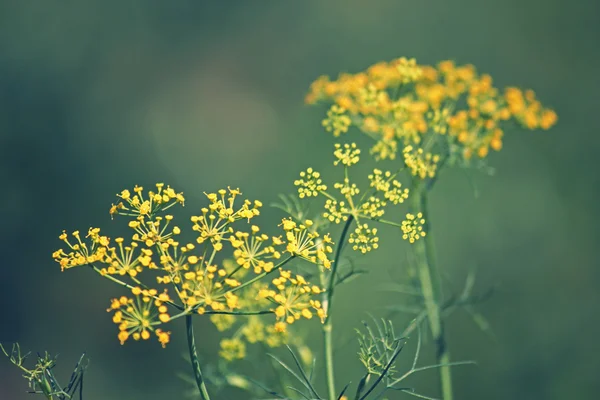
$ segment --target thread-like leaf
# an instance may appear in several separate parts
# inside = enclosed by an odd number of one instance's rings
[[[399,293],[414,296],[422,297],[422,292],[419,290],[409,285],[402,284],[391,282],[386,282],[377,286],[377,289],[381,291],[386,291]]]
[[[307,384],[297,373],[293,371],[293,369],[288,366],[283,362],[275,356],[271,354],[267,354],[269,356],[276,361],[293,376],[301,383],[310,391],[310,385],[307,385]]]
[[[395,360],[402,350],[403,346],[399,346],[395,353],[384,369],[380,376],[379,376],[373,384],[369,389],[359,400],[363,400],[376,388],[378,384],[382,381],[386,374],[393,364]]]
[[[295,354],[288,344],[286,346],[288,350],[291,354],[294,360],[296,365],[302,376],[302,377],[306,383],[306,385],[310,391],[312,395],[313,395],[318,399],[320,398],[318,394],[314,388],[309,378],[302,367],[300,362]]]
[[[349,387],[351,383],[351,382],[345,385],[345,386],[338,396],[337,400],[341,400],[345,393]]]
[[[355,398],[355,400],[359,399],[359,397],[362,393],[363,390],[370,375],[369,373],[366,373],[361,379],[358,384],[356,393]]]

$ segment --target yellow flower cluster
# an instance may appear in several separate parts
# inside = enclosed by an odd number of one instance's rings
[[[414,149],[412,145],[409,145],[404,148],[403,152],[404,162],[411,172],[412,176],[417,176],[422,179],[435,177],[438,162],[440,158],[439,155],[434,155],[430,153],[424,153],[423,148]]]
[[[294,182],[298,189],[299,199],[321,196],[325,198],[323,217],[330,222],[338,224],[351,218],[356,222],[356,228],[351,232],[348,240],[354,250],[365,253],[378,248],[377,228],[371,228],[363,220],[367,219],[400,227],[400,223],[396,223],[382,219],[388,205],[398,205],[404,203],[408,199],[409,189],[404,187],[396,178],[398,173],[376,169],[368,175],[369,187],[360,197],[362,191],[350,178],[350,169],[360,161],[360,150],[355,143],[334,145],[334,165],[342,167],[344,171],[344,178],[332,185],[339,193],[339,197],[328,192],[320,173],[310,168],[300,173],[300,178]],[[417,159],[418,152],[410,162],[415,164],[418,173],[435,171],[435,164],[438,160],[437,157],[427,155]]]
[[[144,196],[142,187],[136,185],[133,190],[135,194],[132,196],[130,190],[124,190],[118,195],[123,201],[112,205],[110,211],[110,215],[119,214],[133,216],[151,216],[158,212],[165,211],[178,203],[183,205],[185,200],[182,193],[177,193],[168,185],[165,189],[163,183],[158,183],[156,192],[152,191],[148,191],[147,196]]]
[[[368,176],[370,182],[370,186],[383,194],[385,199],[389,201],[394,205],[402,203],[409,197],[409,189],[407,188],[402,189],[402,184],[395,179],[395,174],[392,174],[389,170],[384,172],[378,169],[374,169],[373,173]]]
[[[328,254],[333,252],[331,245],[333,243],[330,236],[327,234],[322,237],[320,241],[315,240],[320,237],[318,232],[309,229],[313,224],[313,220],[305,220],[303,224],[298,224],[290,218],[282,221],[282,225],[285,232],[287,241],[286,251],[292,255],[300,257],[311,262],[322,265],[326,268],[331,268],[331,260],[328,259]]]
[[[319,301],[311,299],[312,295],[317,295],[321,293],[322,289],[314,285],[310,285],[301,275],[292,276],[291,271],[280,270],[280,276],[272,280],[272,284],[277,289],[264,289],[259,292],[259,297],[269,300],[276,305],[274,312],[279,321],[275,325],[275,330],[279,332],[285,332],[288,326],[301,318],[311,319],[314,311],[323,323],[325,319],[325,313]]]
[[[196,241],[200,244],[209,239],[217,252],[223,248],[221,242],[225,234],[233,232],[230,224],[242,219],[249,221],[260,214],[259,210],[262,206],[261,202],[256,199],[253,203],[249,200],[245,200],[240,208],[234,209],[235,198],[242,193],[237,189],[228,188],[228,190],[222,189],[215,193],[205,194],[210,202],[210,205],[201,209],[203,215],[191,217],[194,224],[193,230],[199,232],[199,236]]]
[[[141,242],[148,247],[154,246],[155,244],[160,245],[164,243],[168,243],[171,238],[175,235],[179,235],[181,231],[179,227],[174,226],[171,230],[167,231],[168,226],[173,219],[173,216],[167,214],[164,218],[160,216],[149,217],[147,218],[141,215],[129,222],[129,227],[135,231],[135,234],[133,234],[132,239],[137,242]],[[163,220],[166,221],[163,226]]]
[[[316,197],[321,192],[327,190],[327,186],[322,183],[321,176],[319,172],[315,171],[311,168],[309,168],[305,171],[300,172],[300,178],[293,183],[298,187],[298,194],[300,198],[309,197]]]
[[[114,312],[113,318],[113,322],[119,326],[119,332],[118,337],[122,345],[130,338],[137,340],[148,340],[151,336],[151,332],[155,333],[160,343],[164,348],[170,339],[170,332],[166,332],[159,328],[155,328],[156,325],[168,322],[170,318],[167,307],[163,303],[171,300],[165,292],[160,294],[154,289],[142,289],[138,287],[134,287],[131,291],[135,298],[129,298],[122,296],[118,299],[112,299],[110,307],[106,310],[109,312]]]
[[[282,332],[276,331],[276,324],[265,324],[259,315],[243,315],[213,314],[210,318],[219,331],[233,331],[232,336],[223,338],[221,341],[219,354],[227,361],[231,361],[245,357],[248,344],[263,343],[269,347],[278,347],[288,342],[290,338],[288,330]],[[241,308],[253,308],[270,309],[274,314],[274,309],[270,308],[273,303],[269,299],[259,296],[260,290],[268,290],[268,286],[265,286],[263,282],[257,281],[251,285],[240,295],[239,304]]]
[[[114,239],[101,235],[99,228],[90,228],[85,241],[77,231],[73,232],[74,244],[63,231],[59,238],[67,244],[68,251],[61,249],[54,252],[53,257],[64,270],[77,266],[90,265],[98,274],[132,290],[133,298],[123,297],[113,300],[110,310],[115,312],[113,320],[119,327],[118,337],[122,344],[129,338],[146,340],[153,331],[164,346],[169,340],[169,333],[156,326],[190,314],[257,313],[270,313],[258,307],[269,307],[269,301],[256,299],[262,279],[294,258],[301,258],[329,269],[331,262],[327,256],[332,253],[330,236],[311,231],[312,221],[308,220],[300,223],[285,218],[281,225],[284,235],[271,237],[262,232],[260,226],[249,223],[260,214],[261,201],[237,200],[242,193],[237,189],[229,188],[206,194],[209,204],[201,210],[201,215],[191,217],[191,231],[197,234],[192,243],[181,243],[175,239],[182,234],[181,228],[173,225],[174,217],[163,212],[177,204],[183,205],[184,196],[168,186],[157,184],[157,190],[146,193],[137,185],[132,192],[124,189],[118,196],[122,201],[111,209],[111,215],[123,215],[131,218],[127,225],[132,231],[130,241],[120,237]],[[275,325],[261,336],[273,343],[283,342],[275,328],[281,325],[279,315],[273,310],[278,317]],[[220,315],[211,319],[222,329],[227,329],[234,321],[233,317]],[[301,299],[315,309],[319,308],[308,297],[318,295],[321,291],[312,290],[301,295]],[[177,298],[171,299],[164,291],[160,295],[156,285],[171,285]],[[226,342],[222,345],[232,354],[241,354],[241,348],[234,346],[235,342]],[[149,281],[142,281],[148,270],[155,271]],[[227,247],[229,258],[222,262],[218,261]],[[178,313],[170,318],[168,307],[177,309]],[[299,275],[288,282],[303,282]],[[299,285],[294,291],[307,291]],[[248,292],[253,299],[248,301]],[[282,260],[284,254],[289,256]]]
[[[349,167],[358,163],[360,159],[359,157],[360,151],[357,147],[356,142],[351,144],[344,144],[343,146],[340,144],[335,144],[335,148],[334,155],[336,159],[334,162],[334,165],[342,164]]]
[[[401,227],[400,223],[396,223],[382,219],[388,205],[397,205],[403,203],[409,197],[409,189],[404,187],[396,178],[398,173],[376,169],[368,175],[369,189],[359,197],[361,190],[350,178],[350,169],[360,161],[360,150],[355,143],[349,144],[334,144],[334,165],[342,167],[344,171],[344,176],[342,180],[333,184],[333,188],[339,192],[340,198],[328,192],[320,173],[310,168],[300,173],[300,178],[294,182],[298,189],[299,198],[323,196],[325,200],[323,216],[329,221],[338,224],[351,218],[357,223],[355,230],[350,233],[349,240],[354,250],[364,253],[378,248],[377,229],[369,227],[363,220],[367,219]],[[435,171],[435,163],[439,160],[433,156],[416,157],[422,153],[418,152],[410,162],[415,164],[418,173]],[[289,236],[287,241],[291,243]]]
[[[502,91],[494,87],[491,76],[484,74],[479,74],[473,65],[456,65],[451,61],[443,61],[434,66],[418,65],[414,59],[399,58],[390,62],[380,62],[356,74],[342,73],[334,81],[323,75],[313,83],[305,99],[308,104],[324,102],[331,105],[323,125],[336,136],[347,131],[350,125],[354,125],[376,142],[370,151],[379,159],[394,159],[398,150],[410,146],[422,146],[414,152],[422,151],[434,165],[433,158],[465,162],[475,155],[481,158],[486,157],[490,148],[496,151],[502,149],[503,125],[511,119],[528,129],[548,129],[556,123],[557,117],[555,112],[542,106],[532,91],[510,87]],[[435,172],[435,168],[417,168],[416,175],[421,178],[430,178]],[[414,165],[408,167],[414,171]]]
[[[349,242],[352,246],[353,250],[359,251],[364,254],[372,250],[373,249],[377,249],[379,245],[378,244],[379,239],[377,236],[377,228],[370,228],[366,223],[362,224],[358,223],[354,231],[350,235]]]
[[[101,274],[118,275],[130,275],[132,278],[142,271],[144,267],[151,268],[158,268],[152,261],[152,250],[147,248],[142,248],[136,255],[136,250],[138,250],[138,243],[134,241],[128,246],[123,245],[125,239],[118,237],[113,240],[118,246],[118,250],[114,247],[108,249],[109,254],[102,262],[108,266],[101,269]]]
[[[328,219],[331,222],[338,224],[343,221],[346,221],[351,214],[351,209],[347,207],[345,201],[339,201],[339,202],[335,199],[328,198],[325,203],[324,207],[326,211],[323,213],[323,217]]]
[[[52,256],[60,265],[62,270],[85,265],[96,262],[101,262],[106,258],[107,250],[110,240],[108,237],[99,235],[100,229],[96,228],[90,228],[86,237],[91,239],[91,245],[88,246],[81,238],[79,231],[75,231],[71,234],[77,242],[73,244],[68,240],[68,236],[65,231],[58,237],[66,244],[70,250],[67,254],[62,248],[54,252]]]
[[[270,238],[265,234],[259,234],[260,228],[254,224],[251,228],[251,233],[239,231],[230,237],[231,246],[235,249],[233,254],[236,260],[237,264],[246,269],[252,267],[256,274],[263,272],[269,272],[273,269],[274,265],[273,261],[265,261],[268,260],[277,260],[281,258],[281,253],[274,246],[279,246],[283,243],[279,237],[271,237],[272,245],[264,245]]]
[[[344,108],[337,106],[332,106],[327,113],[327,118],[323,120],[322,124],[328,132],[332,132],[334,136],[338,136],[342,133],[347,132],[349,127],[351,124],[350,116],[346,115],[346,111]]]
[[[230,291],[242,284],[234,278],[228,277],[232,271],[228,271],[224,268],[220,268],[216,265],[212,265],[199,262],[198,256],[189,256],[187,259],[188,267],[183,269],[184,273],[175,275],[174,281],[181,282],[181,288],[178,293],[181,300],[186,306],[195,309],[198,314],[204,314],[207,310],[216,311],[233,310],[239,308],[238,303],[238,296]]]
[[[246,355],[246,347],[244,342],[238,338],[227,338],[222,340],[220,344],[221,348],[219,354],[222,358],[228,361],[232,361],[238,359],[243,359]]]
[[[402,222],[401,227],[403,234],[403,239],[413,243],[417,240],[421,238],[426,236],[426,232],[423,230],[423,226],[425,223],[425,218],[424,220],[423,215],[420,211],[416,216],[410,213],[406,214],[406,219]]]
[[[361,204],[361,214],[367,216],[372,219],[376,219],[382,217],[385,212],[384,208],[386,204],[386,202],[375,196],[371,196]]]

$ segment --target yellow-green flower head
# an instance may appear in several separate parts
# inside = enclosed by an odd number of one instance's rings
[[[372,195],[369,199],[362,203],[360,207],[360,213],[368,218],[375,219],[383,216],[385,212],[383,208],[386,206],[386,203],[378,198],[373,196]]]
[[[300,257],[310,262],[322,265],[326,268],[331,268],[331,261],[327,256],[333,252],[331,245],[333,242],[328,234],[323,236],[320,241],[315,240],[320,237],[318,232],[309,229],[313,224],[313,220],[306,220],[302,223],[298,224],[290,218],[288,219],[283,219],[281,225],[285,231],[287,243],[286,250],[289,254]]]
[[[280,347],[281,346],[289,341],[289,330],[287,330],[287,325],[283,322],[278,322],[274,325],[269,325],[265,327],[266,336],[264,341],[266,345],[272,348]]]
[[[244,342],[238,338],[233,338],[229,339],[223,339],[220,344],[221,348],[218,354],[223,358],[228,361],[232,361],[238,359],[243,359],[246,355],[246,347]]]
[[[249,316],[247,322],[244,326],[241,331],[244,336],[249,343],[261,342],[265,340],[266,336],[265,330],[265,326],[261,319],[257,316]]]
[[[323,217],[328,219],[331,222],[338,224],[342,221],[346,221],[352,211],[347,207],[345,202],[343,201],[338,202],[337,200],[333,199],[327,199],[324,206],[326,210],[323,214]]]
[[[300,275],[292,275],[290,271],[280,270],[280,276],[272,280],[273,289],[266,288],[259,291],[259,297],[268,299],[276,305],[273,310],[277,319],[275,326],[276,331],[285,331],[288,325],[292,324],[301,318],[311,319],[315,313],[324,323],[325,313],[319,301],[312,299],[324,291],[321,288],[306,281],[304,277]]]
[[[351,124],[351,119],[346,113],[345,109],[334,104],[327,113],[327,118],[322,121],[322,124],[327,131],[332,133],[336,137],[343,133],[347,132],[349,127]]]
[[[415,149],[410,145],[404,148],[403,153],[405,165],[409,168],[413,176],[417,176],[421,179],[429,178],[433,178],[436,173],[438,163],[440,159],[439,155],[434,155],[430,153],[424,153],[422,148]]]
[[[370,153],[374,156],[376,160],[384,160],[388,159],[393,160],[396,158],[397,149],[398,145],[396,140],[383,138],[385,139],[378,140],[374,146],[370,149]]]
[[[377,236],[377,228],[369,228],[368,224],[357,223],[357,226],[354,231],[350,234],[349,241],[352,246],[353,250],[358,251],[364,254],[379,247],[378,243],[379,239]]]
[[[422,76],[423,72],[421,68],[417,64],[415,58],[407,59],[403,57],[397,61],[396,67],[400,75],[401,82],[405,84],[416,81]]]
[[[428,115],[429,121],[428,121],[431,128],[435,133],[443,135],[447,133],[448,129],[448,123],[450,116],[450,111],[447,107],[442,109],[436,109],[432,112],[429,112]]]
[[[309,168],[305,171],[300,172],[300,179],[294,181],[294,185],[298,187],[298,194],[300,198],[309,197],[315,197],[321,192],[326,190],[328,188],[322,182],[321,176],[319,172],[315,171],[311,168]]]
[[[405,201],[409,195],[409,189],[405,188],[403,189],[401,183],[395,179],[393,174],[389,171],[384,172],[378,169],[374,169],[373,173],[368,176],[370,182],[370,186],[379,192],[383,193],[385,199],[396,205]]]
[[[347,198],[355,196],[360,193],[360,190],[355,183],[350,183],[349,179],[345,178],[343,182],[336,183],[334,184],[334,188],[339,190],[342,195]]]
[[[334,162],[334,165],[342,164],[348,167],[357,164],[360,159],[360,149],[358,149],[356,143],[342,145],[338,143],[339,144],[335,144],[335,148],[334,155],[336,159]]]
[[[425,219],[423,218],[423,214],[419,212],[416,216],[410,213],[406,214],[406,219],[402,222],[401,227],[403,234],[403,239],[413,243],[421,238],[426,236],[426,232],[423,230],[423,226],[425,223]]]
[[[211,321],[220,332],[230,329],[236,321],[236,317],[234,315],[224,314],[214,314],[209,317]]]

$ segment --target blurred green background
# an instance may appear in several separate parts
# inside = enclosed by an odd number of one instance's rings
[[[450,58],[491,74],[498,86],[513,85],[533,88],[544,103],[557,110],[560,124],[549,132],[508,132],[504,150],[489,157],[498,174],[492,178],[476,172],[447,171],[434,190],[432,210],[440,266],[458,287],[471,266],[479,266],[478,292],[498,284],[495,295],[479,309],[490,319],[495,339],[481,333],[468,317],[458,312],[447,324],[453,359],[475,359],[479,366],[454,368],[456,399],[598,399],[600,274],[596,242],[599,233],[598,122],[600,55],[598,51],[600,3],[591,0],[417,1],[358,1],[248,2],[72,1],[5,1],[0,3],[0,138],[1,220],[0,342],[20,341],[25,349],[60,353],[59,373],[67,375],[82,350],[92,358],[86,381],[86,399],[180,399],[183,385],[176,372],[189,370],[182,356],[185,346],[181,325],[174,328],[173,344],[166,351],[154,342],[119,346],[115,328],[105,310],[109,298],[122,292],[83,269],[62,274],[49,255],[60,245],[57,237],[61,230],[87,229],[90,225],[119,230],[106,211],[120,189],[164,181],[186,192],[186,213],[194,213],[204,201],[202,193],[228,185],[240,187],[247,196],[271,203],[279,192],[293,192],[292,182],[302,168],[330,169],[333,139],[319,127],[325,110],[302,105],[309,83],[319,75],[361,70],[375,62],[407,55],[427,64]],[[391,236],[377,254],[356,260],[374,273],[339,290],[337,323],[339,387],[348,380],[357,381],[360,371],[353,331],[370,312],[382,316],[382,306],[401,300],[395,294],[379,292],[377,281],[404,273]],[[30,399],[17,368],[0,358],[0,400]],[[199,323],[198,343],[203,358],[214,361],[219,341],[211,324]],[[437,394],[435,371],[409,382],[424,394]],[[317,352],[321,350],[317,324],[306,324]],[[264,210],[264,225],[282,216],[275,210]],[[240,392],[227,392],[220,398],[245,398]],[[410,345],[403,362],[413,357]],[[481,194],[475,198],[471,180]],[[424,362],[432,361],[429,347]]]

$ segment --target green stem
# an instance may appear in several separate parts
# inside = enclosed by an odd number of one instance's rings
[[[330,320],[323,325],[325,356],[326,376],[328,392],[328,399],[336,399],[335,384],[334,366],[333,359],[332,327]]]
[[[332,334],[333,328],[331,318],[331,309],[335,285],[335,280],[340,259],[346,236],[354,218],[351,214],[347,219],[338,242],[335,255],[330,272],[328,284],[323,301],[323,306],[326,311],[327,316],[323,325],[325,360],[327,385],[328,391],[328,398],[332,400],[336,398],[334,369],[333,356],[333,345]]]
[[[210,397],[206,388],[199,361],[196,349],[192,317],[191,315],[186,315],[186,320],[187,336],[189,353],[196,382],[201,395],[202,400],[210,400]]]
[[[450,354],[446,342],[442,317],[441,312],[442,294],[440,274],[435,263],[434,246],[430,226],[427,221],[426,230],[427,235],[423,238],[418,240],[414,243],[414,247],[418,265],[418,274],[424,299],[427,317],[436,348],[436,355],[437,363],[441,365],[439,369],[442,398],[444,400],[453,400],[452,381],[450,367]],[[430,216],[427,209],[427,189],[422,187],[417,187],[413,192],[413,212],[422,212],[428,222]]]

